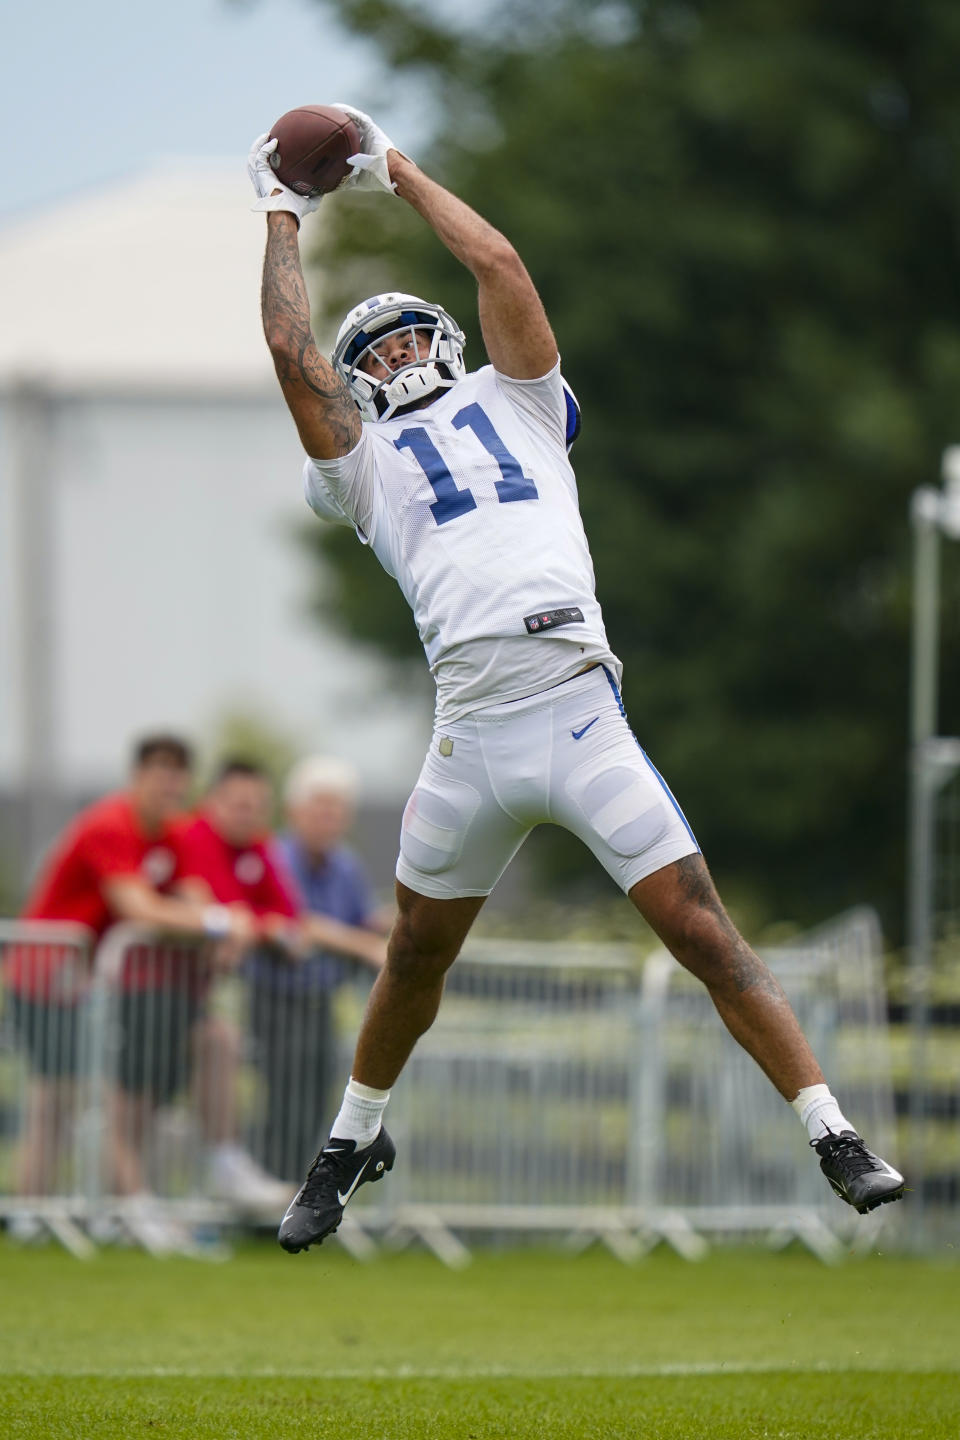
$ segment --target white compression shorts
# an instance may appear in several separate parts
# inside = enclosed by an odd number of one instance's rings
[[[625,893],[640,880],[676,860],[700,850],[676,801],[630,730],[616,684],[606,668],[598,666],[555,687],[529,697],[472,712],[435,733],[417,783],[403,814],[397,879],[416,893],[439,899],[488,895],[533,827],[545,822],[559,825],[581,838]]]

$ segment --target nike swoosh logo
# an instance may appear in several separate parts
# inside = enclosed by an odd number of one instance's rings
[[[345,1193],[337,1192],[339,1202],[341,1206],[345,1205],[352,1195],[360,1182],[364,1172],[369,1162],[369,1156],[361,1168],[356,1175]]]
[[[591,721],[580,730],[571,730],[571,735],[574,740],[578,740],[596,723],[599,718],[599,715],[594,717]]]

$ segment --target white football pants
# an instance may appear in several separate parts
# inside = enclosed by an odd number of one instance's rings
[[[419,779],[404,811],[396,878],[415,892],[438,899],[488,895],[534,825],[546,822],[560,825],[580,837],[623,890],[675,860],[700,851],[696,841],[674,797],[631,733],[613,676],[600,665],[553,688],[523,699],[476,711],[434,733]]]

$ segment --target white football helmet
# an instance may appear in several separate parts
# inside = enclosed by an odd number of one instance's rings
[[[437,390],[451,387],[466,374],[463,358],[465,336],[451,316],[439,306],[409,294],[391,292],[372,297],[355,307],[347,316],[340,327],[333,355],[333,365],[352,393],[365,419],[373,421],[388,419],[408,405]],[[361,363],[388,335],[425,330],[430,334],[429,354],[379,378],[369,374],[361,368]]]

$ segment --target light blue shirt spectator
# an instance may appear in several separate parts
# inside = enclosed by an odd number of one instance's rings
[[[309,916],[324,917],[359,931],[381,932],[365,867],[359,857],[341,841],[352,820],[356,783],[354,772],[343,762],[325,757],[308,757],[293,768],[285,785],[285,800],[290,828],[273,842],[279,869],[296,893],[301,910]],[[256,982],[276,993],[299,994],[333,988],[355,966],[352,936],[342,951],[322,943],[303,959],[281,959],[275,952],[261,951],[252,958],[252,969]]]

